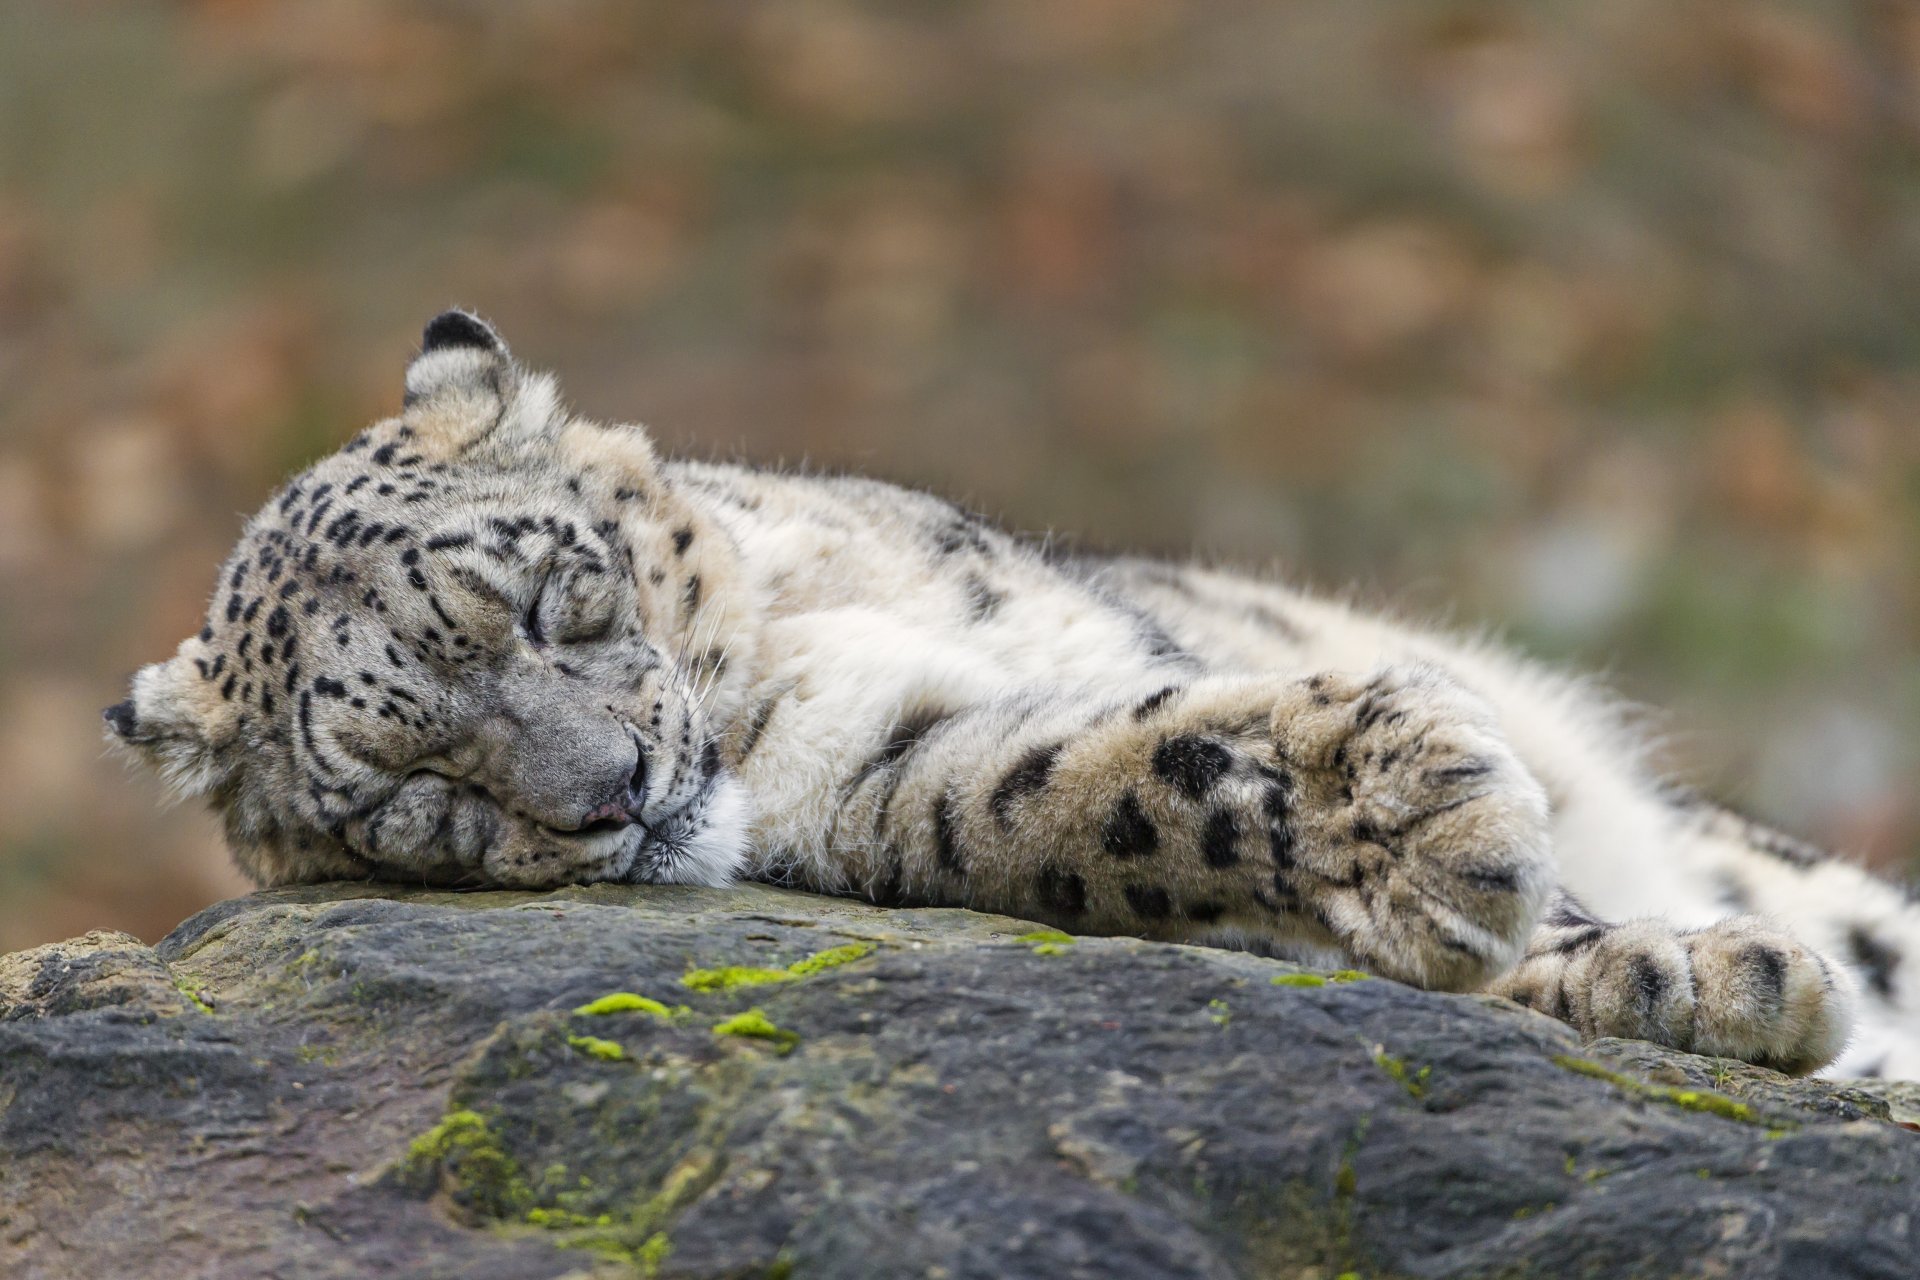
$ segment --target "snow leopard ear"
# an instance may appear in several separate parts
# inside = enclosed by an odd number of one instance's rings
[[[206,794],[225,782],[230,771],[222,748],[233,738],[236,719],[233,702],[220,698],[217,680],[200,676],[194,663],[184,652],[170,661],[146,665],[132,679],[129,698],[102,711],[112,740],[132,750],[159,771],[175,792],[188,797]]]
[[[450,395],[488,397],[503,401],[511,393],[515,371],[509,350],[494,329],[471,312],[450,309],[434,317],[424,328],[420,353],[407,368],[403,404],[410,409],[417,404]]]
[[[431,319],[423,333],[421,351],[407,369],[404,404],[425,448],[458,450],[486,440],[489,445],[511,447],[551,440],[567,422],[553,379],[545,374],[528,374],[517,365],[499,334],[476,314],[451,309]]]

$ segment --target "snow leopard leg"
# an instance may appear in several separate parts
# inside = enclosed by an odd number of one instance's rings
[[[1367,678],[1325,674],[1303,679],[1214,675],[1117,699],[1049,692],[982,705],[927,727],[892,759],[856,778],[837,818],[835,844],[866,869],[860,889],[876,900],[962,905],[1040,919],[1074,931],[1195,940],[1238,936],[1335,948],[1375,972],[1430,988],[1471,989],[1516,963],[1552,888],[1545,796],[1502,739],[1488,707],[1431,668],[1408,665]]]
[[[1855,990],[1847,972],[1761,918],[1739,915],[1700,929],[1682,929],[1651,918],[1614,924],[1600,921],[1562,891],[1531,941],[1524,961],[1485,988],[1570,1024],[1585,1037],[1614,1036],[1647,1040],[1698,1053],[1735,1058],[1800,1075],[1829,1063],[1844,1047],[1854,1018]]]

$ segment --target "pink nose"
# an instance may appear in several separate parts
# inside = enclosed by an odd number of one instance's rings
[[[612,803],[605,803],[590,811],[584,817],[582,826],[605,822],[620,826],[629,825],[634,821],[634,817],[623,805]]]

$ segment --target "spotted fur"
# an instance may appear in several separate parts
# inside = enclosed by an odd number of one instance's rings
[[[1920,948],[1920,917],[1894,888],[1653,782],[1602,699],[1489,648],[1460,643],[1248,577],[1191,567],[1062,555],[937,498],[868,480],[659,460],[641,429],[578,420],[475,316],[453,312],[432,321],[405,381],[404,408],[296,478],[253,518],[223,570],[203,628],[106,713],[111,733],[222,813],[237,861],[261,884],[350,876],[524,887],[597,880],[722,884],[746,876],[896,904],[963,904],[1069,927],[1338,958],[1427,988],[1498,990],[1592,1034],[1632,1034],[1805,1072],[1837,1057],[1861,999],[1865,1026],[1845,1064],[1920,1076],[1919,995],[1908,957]],[[1725,917],[1729,898],[1781,922]]]

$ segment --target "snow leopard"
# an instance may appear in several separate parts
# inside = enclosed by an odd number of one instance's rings
[[[1789,1071],[1920,1077],[1920,905],[1902,888],[1663,781],[1616,702],[1594,686],[1502,651],[1264,578],[1202,565],[1081,552],[1056,539],[1019,536],[946,499],[868,478],[661,458],[644,428],[583,420],[475,314],[454,310],[434,317],[405,373],[401,408],[292,479],[251,519],[217,581],[203,626],[104,712],[109,736],[218,812],[236,864],[259,885],[368,878],[455,887],[549,887],[600,881],[720,886],[753,879],[897,907],[971,907],[1086,933],[1235,947],[1361,970],[1428,989],[1498,994],[1592,1036],[1627,1036]]]

